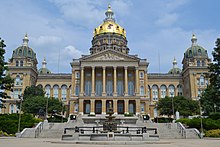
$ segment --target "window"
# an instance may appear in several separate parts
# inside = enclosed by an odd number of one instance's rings
[[[189,57],[192,57],[192,50],[189,50]]]
[[[202,66],[205,66],[205,62],[206,61],[202,60]]]
[[[16,65],[18,68],[19,64],[19,61],[16,61]]]
[[[112,81],[108,80],[110,81],[107,81],[106,90],[107,90],[106,93],[107,91],[107,96],[112,96],[113,94],[113,85]]]
[[[75,95],[78,96],[79,96],[79,85],[76,85],[75,90]]]
[[[58,85],[55,85],[53,88],[53,97],[57,99],[58,97],[58,89],[59,89]]]
[[[122,81],[118,81],[117,84],[117,92],[119,96],[122,96],[123,94],[123,82]]]
[[[197,60],[197,65],[199,68],[200,64],[200,60]]]
[[[182,96],[183,94],[182,85],[178,85],[177,87],[178,91],[178,96]]]
[[[204,86],[203,85],[205,84],[205,80],[203,75],[201,75],[200,78],[200,83],[199,81],[200,85]]]
[[[21,89],[14,89],[13,92],[13,97],[16,99],[20,98],[19,97],[20,94],[21,96]]]
[[[174,89],[175,89],[173,85],[170,85],[169,88],[169,97],[174,97],[175,93],[174,94]]]
[[[202,54],[201,49],[198,49],[198,55],[201,55]]]
[[[86,96],[90,96],[91,94],[92,86],[91,85],[91,81],[86,81],[85,84],[85,94]]]
[[[153,100],[156,101],[158,100],[158,86],[154,85],[152,88],[153,94]]]
[[[22,85],[22,82],[19,75],[17,75],[15,81],[15,85],[17,86]]]
[[[141,112],[143,113],[145,109],[144,108],[145,104],[143,103],[141,103]]]
[[[10,112],[11,114],[14,113],[14,105],[12,103],[10,106]]]
[[[166,94],[166,86],[164,85],[163,84],[160,88],[160,90],[161,98],[165,98]]]
[[[144,86],[141,86],[140,89],[140,95],[143,96],[144,96]]]
[[[23,60],[20,61],[20,66],[23,66]]]
[[[149,99],[150,97],[150,86],[148,84],[148,90],[147,94],[149,95],[147,95]]]
[[[66,100],[67,94],[67,87],[68,86],[64,85],[61,87],[62,99],[62,100]]]
[[[144,73],[142,72],[140,72],[140,78],[144,78]]]
[[[134,96],[134,82],[133,81],[129,81],[128,84],[128,95],[132,96],[133,94]]]
[[[96,81],[96,94],[97,96],[101,96],[102,94],[102,82],[100,81]]]
[[[78,72],[76,72],[75,78],[79,78],[80,77],[80,73]]]
[[[50,92],[51,86],[50,85],[46,85],[45,88],[45,93],[46,91],[45,95],[46,97],[50,97]]]

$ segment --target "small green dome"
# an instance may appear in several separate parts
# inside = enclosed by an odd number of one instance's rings
[[[192,36],[191,42],[192,40],[192,44],[191,47],[188,48],[184,54],[185,59],[186,58],[201,57],[208,57],[207,50],[197,44],[197,39],[194,33]]]
[[[45,68],[40,68],[38,71],[39,74],[50,74],[51,72],[49,69]]]
[[[33,49],[28,46],[28,42],[29,40],[27,34],[26,34],[23,40],[23,45],[19,47],[13,51],[12,57],[28,57],[34,59],[36,59],[36,54],[33,50]]]
[[[173,68],[169,70],[168,74],[180,74],[182,72],[180,68]]]
[[[22,45],[22,46],[19,47],[13,51],[13,53],[12,57],[28,57],[34,59],[36,59],[36,54],[33,50],[33,49],[27,46]]]
[[[186,50],[186,52],[184,54],[185,58],[191,58],[196,56],[197,57],[208,57],[207,50],[206,50],[202,47],[198,45],[193,45],[195,46],[192,46]]]

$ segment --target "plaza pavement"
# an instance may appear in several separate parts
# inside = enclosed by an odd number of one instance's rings
[[[99,144],[92,144],[88,142],[84,142],[87,144],[76,144],[66,141],[64,142],[59,139],[41,138],[36,138],[38,139],[32,138],[0,138],[0,147],[89,147],[87,146],[94,147],[134,147],[132,146],[139,147],[220,147],[220,139],[211,139],[207,138],[201,139],[161,139],[160,141],[150,142],[147,144],[136,144],[137,142],[130,144],[128,140],[128,144],[124,145],[117,145],[117,142],[113,142],[113,144],[107,145],[105,145],[105,142],[100,141]]]

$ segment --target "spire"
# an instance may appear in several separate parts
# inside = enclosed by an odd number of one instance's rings
[[[107,11],[105,13],[106,17],[104,21],[115,21],[115,19],[113,17],[114,13],[111,9],[111,5],[109,3]]]
[[[192,46],[195,46],[197,42],[197,39],[194,33],[193,33],[191,41],[192,41]]]
[[[28,46],[28,42],[29,40],[26,32],[24,39],[23,40],[23,46]]]
[[[45,57],[44,58],[44,59],[42,63],[42,68],[46,68],[46,64],[47,64]]]
[[[173,69],[177,68],[177,62],[174,56],[173,65]]]

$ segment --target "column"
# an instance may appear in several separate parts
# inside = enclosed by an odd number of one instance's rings
[[[92,91],[91,96],[94,96],[95,94],[95,67],[92,67]]]
[[[62,94],[61,88],[58,88],[58,99],[62,101],[62,95],[61,92]]]
[[[83,109],[84,105],[83,101],[85,101],[83,99],[79,99],[79,103],[78,108],[79,106],[78,111],[79,109],[79,114],[82,114],[83,116],[83,111],[84,107]]]
[[[125,113],[128,113],[129,112],[128,109],[129,102],[128,104],[128,99],[126,99],[124,100],[125,104],[124,106],[125,108]]]
[[[128,77],[127,68],[129,67],[124,67],[125,71],[125,90],[124,95],[127,96],[128,96]]]
[[[102,114],[106,114],[106,100],[104,98],[102,101]]]
[[[102,96],[106,96],[106,67],[103,67],[103,89]]]
[[[140,90],[139,81],[139,72],[138,67],[135,67],[135,78],[136,76],[135,81],[135,91],[137,97],[139,94],[139,88]]]
[[[117,96],[117,67],[114,67],[114,96]]]
[[[90,101],[90,114],[95,114],[95,101],[96,100],[92,99]]]
[[[150,101],[153,101],[153,90],[151,85],[150,92]]]
[[[159,86],[158,87],[158,101],[161,97],[161,91],[159,90],[161,90]]]
[[[73,70],[72,73],[72,83],[70,96],[72,97],[75,96],[75,85],[76,87],[75,82],[75,70]]]
[[[143,94],[147,96],[148,94],[148,87],[147,74],[147,69],[144,74],[144,83],[145,87],[144,85],[145,89],[144,93],[146,94]]]
[[[136,99],[135,101],[136,105],[136,115],[140,114],[140,110],[141,106],[140,99]]]
[[[69,113],[72,114],[74,113],[74,101],[70,101],[69,105],[70,104],[69,108],[70,106],[69,110]]]
[[[114,114],[118,114],[117,107],[117,100],[115,98],[113,101],[113,110]]]
[[[81,84],[80,87],[81,85],[80,90],[80,96],[83,96],[84,94],[84,67],[81,67],[81,73],[80,84]]]

